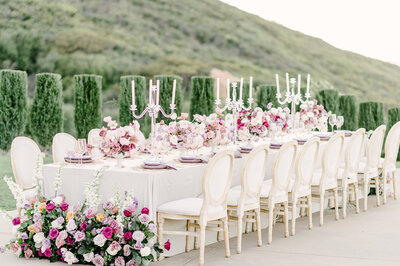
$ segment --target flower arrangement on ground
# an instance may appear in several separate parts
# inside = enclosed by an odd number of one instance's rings
[[[118,266],[127,265],[147,265],[153,260],[158,258],[164,249],[169,250],[170,246],[169,240],[162,246],[157,240],[157,227],[150,218],[148,208],[143,208],[139,213],[137,207],[138,203],[131,194],[125,194],[123,198],[117,192],[112,200],[104,203],[100,212],[86,204],[91,194],[98,193],[99,182],[95,181],[89,186],[93,186],[86,195],[87,199],[83,205],[70,206],[61,194],[52,199],[39,201],[34,198],[25,202],[19,216],[12,219],[13,228],[16,238],[10,241],[8,248],[17,256],[28,259],[34,257],[51,260],[51,262],[60,261],[70,264],[78,263],[91,264],[98,266],[107,265],[114,265]],[[95,179],[100,179],[104,167],[96,173]]]
[[[107,122],[107,127],[103,127],[99,133],[99,137],[95,138],[95,142],[94,146],[97,146],[104,155],[109,156],[115,156],[119,154],[124,156],[133,155],[139,142],[143,141],[144,137],[140,130],[140,126],[138,122],[134,121],[127,126],[122,127],[118,127],[117,122],[113,120],[110,116],[104,118],[104,122]]]

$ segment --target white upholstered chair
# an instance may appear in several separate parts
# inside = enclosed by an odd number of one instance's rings
[[[400,141],[400,122],[397,122],[389,131],[386,138],[385,147],[385,156],[382,168],[380,169],[382,173],[381,178],[380,178],[382,182],[383,186],[383,193],[382,191],[383,199],[383,203],[385,204],[387,199],[386,198],[386,190],[387,180],[391,180],[393,184],[393,194],[394,199],[397,199],[396,190],[396,181],[395,177],[396,171],[396,164]]]
[[[276,214],[283,215],[283,220],[285,225],[284,234],[285,238],[289,236],[288,218],[288,193],[290,182],[290,177],[293,171],[297,149],[297,141],[290,141],[282,145],[275,159],[272,170],[272,179],[264,181],[261,191],[260,196],[261,212],[268,212],[268,244],[272,243],[272,231],[275,215]],[[281,207],[283,204],[283,212],[281,212]]]
[[[320,143],[319,138],[315,137],[307,141],[304,145],[297,158],[295,166],[295,179],[290,181],[289,194],[289,207],[291,207],[292,213],[291,231],[291,235],[295,235],[295,228],[297,212],[297,202],[300,201],[300,208],[307,208],[307,215],[309,219],[309,229],[312,229],[312,208],[311,185],[315,168],[317,163],[317,160],[319,152],[319,147]]]
[[[29,138],[20,136],[22,137],[17,137],[12,141],[11,148],[11,161],[13,173],[16,181],[20,186],[23,190],[25,198],[28,200],[36,196],[36,190],[34,186],[34,174],[36,165],[38,161],[39,156],[41,156],[41,152],[39,147],[34,141]]]
[[[228,203],[228,208],[229,220],[237,220],[237,253],[241,253],[241,248],[243,224],[243,219],[246,215],[246,221],[256,222],[258,242],[258,246],[262,246],[261,231],[260,208],[260,194],[267,168],[267,162],[269,149],[269,145],[263,145],[256,148],[249,154],[247,158],[241,174],[241,185],[234,187],[229,191],[227,205]],[[248,219],[247,216],[254,216],[256,219]]]
[[[337,182],[339,165],[344,143],[344,133],[340,132],[332,136],[326,145],[325,149],[322,155],[322,169],[315,170],[314,176],[312,182],[312,197],[320,199],[320,226],[322,226],[323,222],[325,203],[325,199],[334,199],[335,211],[335,217],[337,221],[339,219],[338,202],[338,180]]]
[[[200,253],[199,264],[204,266],[205,234],[205,230],[220,231],[224,231],[225,249],[226,258],[230,256],[229,245],[228,219],[227,212],[227,200],[232,178],[234,155],[233,151],[225,150],[215,155],[208,164],[203,175],[202,186],[203,198],[186,198],[162,204],[157,209],[157,215],[159,242],[162,243],[165,234],[176,235],[186,235],[186,250],[188,251],[189,236],[193,236],[200,239]],[[164,224],[165,220],[183,220],[187,221],[187,231],[172,231],[164,230]],[[222,224],[222,227],[208,227],[208,223],[215,221]],[[195,231],[190,231],[193,227]],[[195,221],[195,223],[189,222],[190,221]]]
[[[351,136],[349,141],[346,147],[345,158],[345,163],[344,168],[339,168],[338,181],[338,188],[342,190],[342,206],[343,218],[345,218],[347,214],[347,208],[348,196],[349,192],[353,192],[354,194],[356,209],[356,213],[359,213],[358,181],[358,177],[357,175],[359,167],[360,160],[364,149],[365,137],[365,128],[360,128]]]
[[[88,134],[88,144],[93,146],[97,145],[97,143],[100,138],[99,134],[101,130],[102,129],[94,128],[96,129],[91,129]]]
[[[59,162],[63,162],[65,157],[68,155],[68,151],[73,151],[75,147],[77,141],[72,135],[65,133],[58,133],[53,137],[52,146],[52,150],[53,162],[55,163]]]
[[[359,185],[363,185],[364,207],[364,211],[366,211],[368,204],[367,204],[369,189],[371,184],[374,184],[376,191],[376,203],[378,207],[380,205],[380,201],[379,192],[380,192],[379,185],[379,163],[386,129],[386,125],[381,125],[373,132],[368,142],[366,153],[366,162],[361,162],[359,166],[358,175],[358,179]],[[370,182],[373,180],[375,182]]]

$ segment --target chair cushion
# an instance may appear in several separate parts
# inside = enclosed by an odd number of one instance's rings
[[[264,198],[268,198],[270,193],[270,191],[272,187],[272,179],[270,179],[265,181],[264,180],[262,187],[260,195],[260,197]],[[288,196],[286,195],[288,194],[283,191],[278,191],[275,195],[276,198],[284,196]]]
[[[239,189],[236,187],[235,187],[230,190],[228,196],[227,205],[232,206],[236,206],[238,205],[238,201],[241,193],[241,187],[239,186],[238,185]],[[244,205],[252,204],[257,203],[257,199],[253,197],[254,198],[249,198],[247,197],[244,201]]]
[[[311,186],[310,188],[309,186],[300,184],[300,185],[297,190],[298,195],[303,193],[304,192],[309,191],[311,190]],[[289,188],[289,192],[292,192],[294,184],[295,184],[295,180],[291,178]]]
[[[201,198],[186,198],[178,200],[177,200],[165,203],[161,205],[156,209],[158,210],[156,211],[170,214],[185,215],[199,216],[203,203],[203,199]],[[216,214],[220,212],[224,212],[224,210],[222,206],[209,206],[208,214],[213,215],[211,214]]]

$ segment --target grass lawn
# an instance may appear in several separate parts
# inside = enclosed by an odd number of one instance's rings
[[[15,209],[15,201],[6,183],[4,182],[3,177],[6,176],[13,176],[13,172],[12,171],[10,155],[0,155],[0,208],[2,208],[6,210],[11,210]],[[48,156],[46,156],[44,160],[45,163],[49,163],[53,160]]]

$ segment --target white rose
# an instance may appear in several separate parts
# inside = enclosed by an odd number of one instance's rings
[[[279,113],[283,112],[283,109],[280,107],[277,108],[277,109]]]
[[[273,115],[277,115],[278,114],[278,110],[275,108],[271,108],[271,112]]]
[[[113,248],[111,243],[107,249],[106,248],[107,253],[111,255],[111,256],[115,256],[118,252],[119,250]]]
[[[62,226],[58,221],[57,219],[51,222],[51,226],[52,228],[61,229],[62,227]]]
[[[63,198],[60,196],[58,196],[54,198],[53,201],[56,205],[58,205],[62,203],[63,202]]]
[[[43,232],[38,232],[40,233],[36,233],[33,237],[34,242],[37,244],[43,243],[41,242],[43,241],[45,237]]]
[[[112,121],[112,117],[110,116],[106,116],[108,117],[104,117],[103,121],[107,123],[111,122]]]
[[[70,265],[74,263],[77,263],[78,261],[78,260],[72,252],[68,251],[64,254],[64,258],[65,262],[66,262]]]
[[[124,138],[121,138],[120,141],[121,145],[129,145],[130,144],[128,139]]]
[[[151,249],[147,246],[143,248],[140,250],[140,255],[143,257],[149,256],[151,252]]]
[[[107,239],[105,238],[103,234],[98,234],[93,240],[94,244],[100,247],[103,247]]]
[[[251,121],[251,125],[254,126],[256,126],[258,124],[258,120],[255,118],[254,117]]]
[[[94,253],[92,252],[84,254],[83,255],[84,259],[86,262],[90,262],[92,261],[94,257]]]
[[[213,113],[212,114],[211,113],[209,117],[211,121],[213,121],[217,119],[217,114]]]
[[[173,145],[177,145],[178,141],[178,140],[177,136],[174,135],[170,137],[170,143]]]
[[[313,107],[314,106],[314,102],[313,101],[309,101],[308,104],[309,107]]]
[[[287,107],[285,107],[284,110],[285,113],[288,114],[290,113],[290,109]]]
[[[301,110],[302,109],[306,109],[307,108],[307,104],[305,103],[304,103],[300,105]]]
[[[302,115],[301,118],[302,121],[307,121],[308,120],[308,116],[306,115]]]
[[[72,231],[76,229],[77,227],[74,220],[70,219],[72,220],[69,220],[66,226],[67,231]]]
[[[134,231],[132,235],[132,238],[138,242],[142,242],[144,240],[145,236],[145,235],[142,231],[138,230],[136,231]]]

